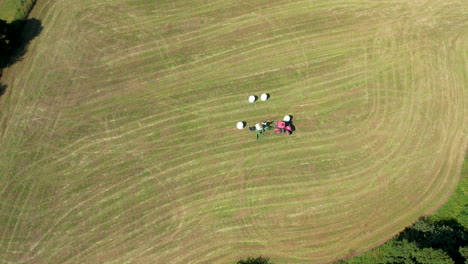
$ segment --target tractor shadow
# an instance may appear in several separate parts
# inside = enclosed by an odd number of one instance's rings
[[[26,54],[28,46],[32,40],[42,33],[43,27],[41,21],[34,18],[23,20],[16,20],[10,23],[0,20],[0,32],[4,38],[2,43],[2,47],[0,59],[0,81],[2,76],[3,69],[9,67],[18,62],[23,60],[25,54]],[[6,93],[7,85],[0,82],[0,83],[0,96]]]

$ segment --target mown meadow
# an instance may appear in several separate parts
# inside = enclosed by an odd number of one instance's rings
[[[263,0],[252,2],[224,0],[200,1],[101,0],[45,0],[36,2],[20,37],[29,41],[15,61],[4,69],[0,80],[4,88],[0,100],[0,262],[51,263],[231,263],[243,258],[262,255],[278,263],[329,263],[358,255],[387,241],[423,216],[432,214],[446,202],[459,181],[467,139],[466,105],[467,69],[467,5],[463,0],[407,1],[382,1]],[[268,133],[257,142],[254,132],[236,129],[236,122],[244,121],[250,126],[258,122],[281,120],[284,115],[292,115],[297,130],[290,136]],[[269,101],[248,103],[247,96],[270,93]],[[12,1],[1,0],[0,5],[10,10]],[[15,15],[2,19],[10,21]]]

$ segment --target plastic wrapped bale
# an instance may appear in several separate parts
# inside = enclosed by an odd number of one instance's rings
[[[248,99],[250,103],[252,103],[256,101],[257,99],[258,98],[254,95],[249,96],[249,99]]]
[[[284,115],[283,121],[286,122],[290,122],[291,120],[291,116],[290,115],[286,115],[285,117]]]
[[[255,127],[258,131],[262,131],[263,129],[263,125],[261,123],[257,123],[255,126]]]
[[[260,96],[260,98],[263,102],[264,101],[268,100],[270,96],[268,95],[270,94],[264,93]]]
[[[240,129],[244,129],[246,125],[246,123],[244,122],[238,122],[237,124],[237,128]]]

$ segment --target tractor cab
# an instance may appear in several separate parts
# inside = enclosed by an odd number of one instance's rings
[[[293,130],[291,126],[287,123],[283,121],[279,121],[275,123],[275,133],[279,134],[284,133],[290,135],[292,135],[291,134]]]

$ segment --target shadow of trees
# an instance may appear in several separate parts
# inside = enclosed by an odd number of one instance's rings
[[[5,93],[7,89],[7,85],[5,84],[0,83],[0,96],[1,96]]]
[[[43,28],[41,21],[34,18],[23,20],[16,20],[10,23],[0,19],[0,96],[6,93],[7,85],[1,83],[1,78],[3,69],[12,65],[22,60],[27,51],[27,48],[30,42],[42,32]]]

